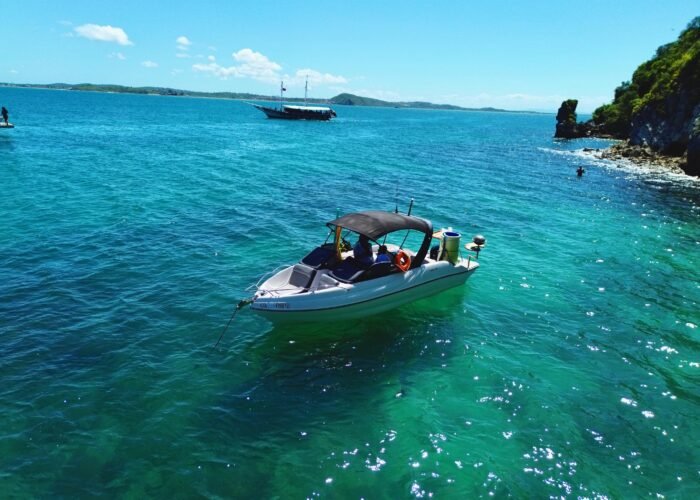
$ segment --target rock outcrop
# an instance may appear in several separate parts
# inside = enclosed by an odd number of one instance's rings
[[[559,138],[570,139],[590,136],[591,133],[590,126],[582,122],[577,124],[577,119],[576,108],[579,102],[575,99],[569,99],[562,102],[556,117],[557,123],[554,137]]]
[[[670,163],[679,164],[688,175],[700,176],[700,17],[696,17],[680,35],[677,41],[659,47],[654,57],[640,65],[635,71],[631,81],[623,82],[615,91],[615,97],[612,103],[603,105],[594,111],[592,120],[586,123],[576,123],[576,100],[565,100],[558,113],[555,137],[575,138],[588,136],[609,137],[626,140],[626,146],[616,153],[632,160],[642,162],[653,157],[656,164],[664,163],[656,158],[659,154],[675,159]]]
[[[685,158],[681,166],[688,175],[700,176],[700,141],[699,137],[700,129],[700,104],[698,100],[697,89],[689,89],[681,84],[677,91],[667,97],[662,104],[652,104],[642,107],[632,118],[629,139],[630,144],[636,146],[647,147],[656,152],[673,157]]]
[[[633,145],[628,141],[624,141],[602,150],[587,150],[599,158],[615,161],[626,160],[632,163],[651,168],[681,174],[687,173],[685,170],[685,158],[666,155],[658,153],[647,146],[641,146]]]
[[[685,168],[686,171],[689,175],[700,176],[700,109],[696,109],[694,124],[694,126],[691,132],[688,144],[687,153],[687,164]]]

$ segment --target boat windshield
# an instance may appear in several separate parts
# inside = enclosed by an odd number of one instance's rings
[[[375,240],[369,239],[370,245],[390,245],[400,248],[409,249],[415,252],[420,248],[424,238],[423,233],[413,230],[402,230],[386,234]],[[350,251],[360,237],[359,233],[346,229],[341,229],[339,239],[336,241],[336,231],[332,230],[328,235],[326,239],[326,244],[335,244],[338,240],[342,251]]]

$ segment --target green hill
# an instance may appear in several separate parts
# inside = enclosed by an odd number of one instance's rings
[[[392,107],[395,105],[389,102],[371,98],[359,96],[347,93],[342,93],[330,99],[330,104],[343,105],[374,106],[383,107]]]
[[[60,83],[46,84],[20,84],[0,83],[0,86],[5,86],[31,88],[43,88],[59,90],[84,91],[154,95],[189,97],[197,97],[267,101],[277,101],[279,97],[253,94],[249,93],[223,92],[202,92],[160,87],[136,87],[108,84],[93,84],[89,83],[73,84]],[[342,93],[330,99],[308,99],[308,103],[331,105],[363,106],[380,107],[472,111],[506,112],[515,113],[534,113],[527,111],[512,111],[490,107],[478,108],[466,108],[454,105],[444,104],[436,104],[422,101],[394,102],[359,96],[347,93]],[[289,98],[285,97],[284,102],[304,102],[304,98]]]
[[[444,104],[436,104],[428,102],[418,101],[396,102],[387,101],[366,97],[359,96],[347,93],[343,93],[334,97],[329,100],[330,104],[341,105],[350,105],[380,107],[405,108],[424,109],[459,110],[464,111],[483,111],[508,112],[506,110],[489,107],[485,108],[466,108],[454,105]]]
[[[700,159],[695,156],[699,140],[695,131],[700,127],[700,17],[696,17],[679,36],[678,40],[658,48],[654,57],[640,65],[633,74],[631,81],[624,82],[616,89],[613,102],[602,106],[594,111],[592,119],[594,126],[600,131],[618,138],[627,139],[634,145],[646,145],[659,152],[674,156],[682,156],[688,150],[688,165],[697,176],[700,171]]]

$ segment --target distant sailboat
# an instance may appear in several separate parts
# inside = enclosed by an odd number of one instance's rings
[[[279,119],[304,120],[317,120],[326,121],[337,116],[334,110],[329,107],[319,106],[306,106],[308,90],[308,77],[305,85],[305,98],[303,106],[295,105],[286,105],[282,103],[283,99],[283,94],[286,90],[282,81],[280,87],[280,106],[275,108],[254,104],[256,108],[264,112],[268,118]]]

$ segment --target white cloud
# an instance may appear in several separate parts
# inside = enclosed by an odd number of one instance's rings
[[[191,45],[193,43],[185,36],[180,36],[176,39],[176,43],[181,46],[187,47]]]
[[[147,68],[154,68],[158,67],[158,64],[155,62],[148,60],[141,62],[141,65]]]
[[[19,72],[19,71],[15,69],[11,69],[10,71],[9,69],[9,73],[14,74],[18,74]]]
[[[107,57],[111,58],[115,58],[121,60],[125,60],[126,58],[123,53],[119,52],[113,52]]]
[[[223,79],[226,79],[230,76],[237,76],[237,67],[231,67],[227,68],[219,65],[213,62],[206,64],[195,64],[192,66],[192,70],[197,72],[210,73]]]
[[[315,85],[330,85],[345,84],[349,82],[345,77],[341,76],[332,75],[328,73],[324,73],[311,69],[301,69],[297,71],[292,79],[293,83],[298,83],[305,82],[307,77],[310,84]]]
[[[240,64],[228,67],[217,64],[211,56],[209,64],[194,64],[192,67],[193,71],[208,73],[223,79],[233,76],[239,78],[250,78],[261,81],[268,82],[274,82],[280,79],[281,66],[260,53],[248,48],[245,48],[231,54],[235,61]]]
[[[237,68],[240,75],[263,81],[274,81],[279,79],[279,72],[282,68],[280,65],[270,60],[265,56],[248,48],[244,48],[232,54],[233,58],[238,62],[242,64]]]
[[[207,57],[209,62],[205,64],[201,63],[192,65],[192,71],[207,73],[225,80],[230,77],[241,78],[249,78],[268,83],[276,83],[283,79],[288,85],[302,85],[308,76],[309,84],[316,85],[338,85],[345,84],[349,81],[344,77],[311,69],[300,69],[292,76],[286,74],[282,75],[282,66],[261,53],[246,47],[231,54],[236,64],[227,67],[217,63],[214,54]]]
[[[186,58],[191,57],[187,53],[192,43],[186,36],[179,36],[176,40],[177,46],[177,50],[180,52],[175,56],[181,58]]]
[[[133,45],[128,36],[122,28],[114,27],[107,25],[103,26],[94,24],[85,24],[75,28],[74,30],[78,36],[93,40],[117,43],[121,45]]]
[[[177,53],[174,55],[178,58],[191,58],[191,55],[186,53]]]

